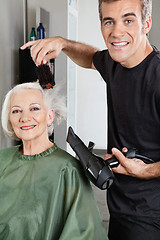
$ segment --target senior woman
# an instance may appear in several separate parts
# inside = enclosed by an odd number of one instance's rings
[[[21,84],[16,86],[6,95],[2,109],[2,126],[5,133],[8,137],[22,139],[22,144],[5,149],[0,149],[0,239],[15,240],[76,240],[105,240],[107,237],[93,194],[91,187],[82,170],[78,160],[59,148],[49,139],[49,135],[53,130],[53,122],[56,120],[61,121],[65,116],[65,107],[63,99],[58,93],[57,87],[47,90],[42,89],[38,82]]]

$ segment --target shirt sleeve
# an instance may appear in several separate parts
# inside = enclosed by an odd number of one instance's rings
[[[108,66],[110,66],[111,59],[109,55],[108,50],[102,50],[104,51],[99,51],[94,54],[93,59],[93,63],[95,67],[101,75],[104,80],[106,81],[108,73]]]

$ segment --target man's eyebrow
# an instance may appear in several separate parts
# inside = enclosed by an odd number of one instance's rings
[[[108,20],[114,21],[113,20],[115,19],[111,17],[104,17],[102,20],[102,22],[104,22]]]
[[[133,12],[129,12],[131,13],[127,13],[123,15],[122,14],[122,18],[129,17],[127,16],[132,16],[137,17],[135,13]]]

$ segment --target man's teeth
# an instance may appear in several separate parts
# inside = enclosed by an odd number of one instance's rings
[[[115,42],[111,43],[115,46],[123,46],[128,44],[128,42],[124,42],[114,43]]]

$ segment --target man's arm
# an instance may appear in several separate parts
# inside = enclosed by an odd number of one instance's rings
[[[115,148],[113,148],[112,151],[113,155],[118,159],[120,163],[118,166],[119,167],[113,168],[113,170],[114,172],[139,178],[144,179],[159,178],[160,176],[160,162],[158,162],[150,164],[146,164],[141,160],[136,158],[130,159],[126,158],[123,154],[122,152]]]
[[[49,60],[58,57],[61,51],[62,51],[74,62],[78,65],[85,68],[90,68],[95,69],[93,62],[93,55],[100,49],[97,49],[91,46],[79,42],[68,40],[64,38],[60,37],[55,37],[51,38],[48,38],[35,41],[30,41],[25,44],[21,47],[22,50],[28,47],[31,47],[31,55],[36,65],[40,65],[42,62],[45,63]]]

